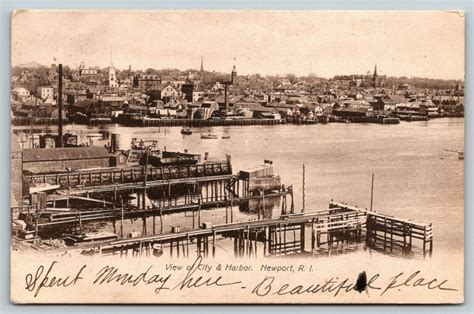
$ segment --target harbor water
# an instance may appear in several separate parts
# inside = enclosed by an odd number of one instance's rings
[[[207,151],[211,159],[225,159],[226,153],[231,155],[234,172],[261,164],[266,160],[273,161],[274,173],[280,175],[283,183],[294,187],[295,212],[301,211],[303,206],[303,163],[305,167],[305,212],[327,208],[331,199],[365,208],[370,208],[371,180],[373,172],[375,177],[373,203],[373,210],[398,217],[433,223],[435,248],[434,253],[463,255],[464,198],[464,161],[459,159],[456,150],[464,148],[464,118],[446,118],[418,122],[402,122],[397,125],[331,123],[323,125],[239,126],[203,128],[193,128],[193,135],[182,135],[179,127],[160,128],[156,127],[142,128],[123,127],[119,125],[86,126],[80,125],[66,125],[64,131],[79,135],[79,142],[90,142],[92,137],[93,145],[103,145],[109,143],[112,132],[120,134],[120,147],[128,150],[132,138],[158,141],[158,147],[168,150],[203,154]],[[168,232],[171,225],[179,225],[188,229],[192,215],[181,213],[164,217],[164,230]],[[209,221],[214,224],[225,223],[225,208],[203,211],[201,221]],[[256,213],[239,212],[237,205],[233,210],[234,222],[256,219]],[[29,127],[13,127],[14,132],[24,137],[31,131]],[[127,227],[127,231],[134,230],[141,231],[141,220]],[[216,134],[219,139],[201,139],[200,134]],[[37,127],[33,132],[56,132],[54,126],[47,130]],[[264,216],[278,217],[280,213],[278,204],[273,212]],[[103,138],[86,136],[101,133]],[[147,225],[148,233],[152,231],[152,225]],[[28,141],[22,144],[28,149]]]

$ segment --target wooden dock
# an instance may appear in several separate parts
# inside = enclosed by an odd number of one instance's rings
[[[423,223],[382,214],[342,203],[336,202],[331,202],[330,206],[347,210],[360,212],[366,214],[366,242],[368,246],[385,251],[393,252],[395,248],[400,248],[403,253],[411,252],[413,241],[418,240],[422,242],[422,251],[424,255],[433,251],[433,229],[432,224]]]
[[[171,119],[149,118],[144,118],[135,124],[135,126],[152,127],[168,127],[179,126],[202,127],[225,126],[240,126],[263,125],[277,125],[284,124],[286,120],[280,119],[234,119],[230,120],[224,119],[210,119],[206,120],[200,119]]]
[[[66,189],[78,187],[90,187],[106,185],[117,185],[131,183],[142,183],[146,180],[149,184],[154,181],[168,181],[193,178],[199,178],[232,175],[232,169],[230,163],[226,162],[216,162],[193,165],[181,165],[158,167],[147,166],[145,173],[145,167],[138,166],[136,167],[112,168],[66,172],[50,174],[38,174],[26,175],[26,179],[30,185],[43,184],[60,185],[60,187]]]
[[[176,254],[186,256],[190,254],[199,254],[205,256],[212,252],[213,257],[216,253],[216,241],[225,238],[233,239],[235,256],[273,255],[306,254],[315,255],[321,253],[321,248],[325,247],[327,252],[352,243],[365,243],[368,248],[394,254],[396,247],[401,248],[402,253],[412,252],[415,245],[414,241],[419,240],[422,244],[423,255],[433,252],[433,234],[432,225],[394,217],[373,212],[343,203],[331,201],[328,209],[310,212],[283,215],[276,219],[265,219],[242,222],[234,222],[216,225],[210,227],[197,222],[200,228],[152,235],[82,245],[69,248],[75,250],[81,249],[85,252],[94,252],[102,254],[140,254],[150,255],[157,244],[162,248],[168,248],[170,255]]]

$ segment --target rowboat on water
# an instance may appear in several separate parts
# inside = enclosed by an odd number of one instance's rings
[[[201,139],[218,139],[218,136],[213,134],[201,134]]]
[[[159,256],[163,255],[163,248],[162,244],[153,244],[152,248],[153,250],[153,254],[155,257],[159,257]]]
[[[191,135],[192,133],[192,129],[189,127],[183,127],[181,130],[181,134],[186,135]]]
[[[66,245],[71,246],[77,245],[81,243],[89,243],[93,242],[106,241],[115,240],[119,237],[116,234],[108,232],[99,232],[97,233],[86,233],[74,235],[70,235],[66,237],[63,239]]]

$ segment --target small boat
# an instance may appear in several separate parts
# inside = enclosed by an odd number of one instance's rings
[[[181,130],[181,134],[186,135],[191,135],[192,133],[192,129],[189,127],[183,127]]]
[[[92,256],[96,254],[100,253],[100,249],[99,247],[95,247],[97,248],[85,249],[80,252],[81,255],[88,256]]]
[[[230,136],[222,136],[222,139],[230,139]]]
[[[328,115],[322,114],[324,115],[318,115],[317,118],[319,123],[324,123],[322,124],[328,123],[330,119],[329,115]]]
[[[102,241],[109,241],[118,239],[118,235],[108,232],[101,232],[97,233],[86,233],[75,235],[70,235],[66,237],[63,239],[66,245],[71,246],[77,245],[81,243],[88,243]]]
[[[218,139],[218,136],[213,134],[201,134],[201,139]]]
[[[154,250],[152,251],[154,256],[158,257],[162,255],[163,255],[163,246],[160,244],[153,244],[152,249]]]

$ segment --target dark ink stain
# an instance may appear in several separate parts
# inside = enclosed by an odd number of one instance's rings
[[[354,289],[360,293],[365,290],[366,290],[367,286],[367,276],[365,271],[364,271],[360,273],[359,273]]]

